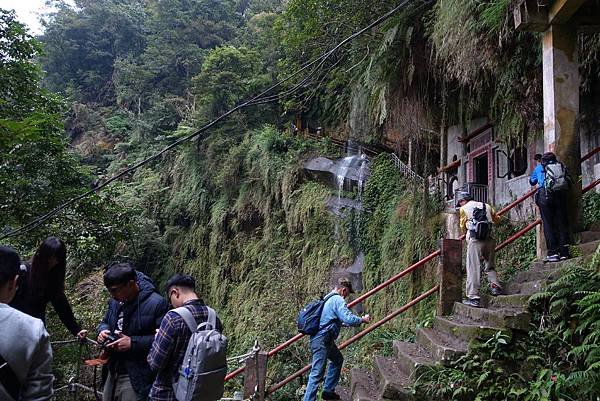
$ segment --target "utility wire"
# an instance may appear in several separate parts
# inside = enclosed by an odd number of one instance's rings
[[[93,194],[98,192],[113,182],[147,164],[174,148],[197,137],[220,121],[237,111],[255,104],[262,104],[277,101],[283,96],[287,96],[297,91],[314,77],[313,73],[319,70],[328,58],[345,45],[374,27],[380,25],[414,0],[403,0],[398,5],[382,16],[365,27],[349,36],[340,42],[330,50],[325,52],[313,60],[307,63],[296,71],[250,99],[239,104],[216,118],[194,132],[174,142],[157,153],[139,162],[119,173],[92,189],[72,198],[51,211],[37,218],[25,225],[1,236],[0,240],[22,235],[35,229],[68,207]],[[297,84],[290,89],[274,95],[266,96],[275,89],[316,65],[316,67]]]

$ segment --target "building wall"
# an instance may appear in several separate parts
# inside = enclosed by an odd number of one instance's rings
[[[494,133],[490,146],[492,151],[487,154],[493,159],[491,166],[493,170],[488,179],[489,189],[489,202],[499,208],[515,200],[531,190],[529,183],[529,177],[536,165],[533,156],[537,153],[544,153],[543,137],[539,136],[527,146],[527,154],[528,162],[526,171],[521,176],[509,178],[505,175],[509,167],[508,157],[510,150],[506,144],[494,141],[498,133]],[[488,119],[478,118],[471,121],[470,125],[466,131],[463,126],[457,125],[448,128],[447,139],[447,164],[453,163],[454,157],[461,160],[461,164],[456,171],[441,173],[446,183],[453,174],[459,178],[455,187],[461,187],[471,179],[468,149],[467,145],[457,141],[467,133],[472,132],[486,124]],[[582,180],[584,186],[596,179],[600,178],[600,153],[582,164]],[[535,214],[535,207],[532,197],[511,211],[510,219],[517,221],[529,221]],[[581,152],[583,156],[600,145],[600,133],[582,129],[581,136]],[[452,208],[454,203],[450,200],[447,205]],[[451,196],[446,188],[446,195]]]

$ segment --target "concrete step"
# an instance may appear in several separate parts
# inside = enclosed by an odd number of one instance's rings
[[[517,308],[526,309],[530,295],[520,294],[514,294],[512,295],[504,295],[498,296],[482,295],[482,305],[488,308],[500,309],[505,308],[513,309]]]
[[[533,270],[522,271],[517,274],[511,282],[512,283],[520,283],[532,281],[545,280],[549,282],[553,281],[560,277],[563,269],[548,266],[548,268]]]
[[[436,329],[443,332],[449,333],[462,340],[468,342],[479,339],[488,339],[501,330],[507,336],[512,337],[512,334],[511,330],[504,327],[496,327],[489,325],[484,321],[476,321],[467,316],[466,315],[455,315],[443,317],[438,316],[434,319],[433,326]]]
[[[506,307],[500,308],[493,306],[489,308],[476,308],[457,302],[454,305],[454,313],[458,316],[462,316],[490,327],[497,327],[525,331],[529,330],[531,315],[522,308],[511,307],[513,308]],[[494,300],[501,298],[495,297]]]
[[[416,342],[431,353],[434,360],[444,363],[454,360],[463,354],[467,352],[468,346],[466,342],[451,335],[432,328],[418,328],[416,331]]]
[[[544,287],[547,283],[547,280],[536,280],[534,281],[529,281],[520,283],[518,282],[512,282],[505,286],[506,294],[511,295],[517,294],[524,295],[531,295],[540,292]]]
[[[376,384],[371,375],[366,371],[355,368],[353,368],[350,373],[351,387],[351,401],[379,401],[378,396],[377,398]]]
[[[563,261],[555,262],[549,262],[537,261],[531,263],[529,271],[539,270],[554,269],[560,270],[563,269],[569,265],[576,264],[580,264],[585,261],[585,257],[577,257],[569,259]]]
[[[578,234],[579,240],[581,244],[592,242],[600,240],[600,231],[585,231]]]
[[[374,356],[374,377],[377,384],[377,394],[380,399],[384,399],[404,401],[415,401],[410,387],[412,383],[408,376],[402,370],[399,363],[396,359],[379,356]]]
[[[590,242],[578,245],[579,250],[580,250],[582,255],[592,255],[596,250],[600,244],[600,240]]]
[[[395,352],[396,358],[403,372],[407,374],[409,378],[413,380],[421,375],[426,367],[433,366],[435,363],[431,354],[428,350],[418,344],[400,341],[394,341],[393,345]]]
[[[337,387],[336,388],[336,392],[340,397],[340,401],[351,401],[351,395],[350,388],[346,387],[339,386]]]

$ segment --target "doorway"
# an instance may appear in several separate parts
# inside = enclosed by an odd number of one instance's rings
[[[474,158],[473,161],[473,173],[474,183],[484,185],[488,185],[488,153],[486,152],[481,155]]]

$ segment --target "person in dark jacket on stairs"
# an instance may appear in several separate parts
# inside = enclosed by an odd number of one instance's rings
[[[323,307],[320,322],[320,328],[317,334],[311,337],[310,343],[312,355],[312,365],[306,390],[303,401],[316,401],[318,389],[324,375],[327,361],[331,362],[325,379],[324,388],[321,396],[322,400],[339,400],[340,396],[335,391],[340,375],[343,362],[343,357],[335,342],[339,334],[342,324],[349,326],[358,326],[363,323],[370,323],[369,314],[362,317],[354,315],[348,308],[344,299],[353,291],[352,284],[348,278],[340,278],[337,285],[329,295]]]
[[[568,245],[570,235],[566,207],[567,205],[565,192],[561,191],[550,191],[545,188],[546,175],[545,170],[548,165],[560,163],[553,152],[546,152],[541,157],[540,162],[533,171],[529,180],[530,185],[538,187],[534,197],[536,203],[540,211],[545,239],[547,248],[547,256],[543,262],[556,262],[570,258],[570,254]]]
[[[65,293],[65,285],[67,250],[63,241],[56,237],[52,236],[45,239],[38,247],[31,261],[22,265],[22,276],[20,282],[20,287],[15,298],[11,303],[12,307],[45,322],[47,304],[51,303],[63,324],[73,335],[82,338],[87,337],[87,330],[83,330],[75,318],[71,307]]]
[[[153,285],[145,280],[139,280],[135,270],[129,263],[118,263],[112,265],[104,275],[104,284],[113,298],[109,300],[107,313],[99,326],[98,342],[104,345],[110,353],[108,368],[109,372],[104,386],[103,401],[146,401],[155,376],[148,364],[146,359],[156,332],[164,316],[168,309],[168,305],[164,298],[157,293]]]

